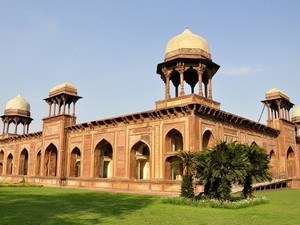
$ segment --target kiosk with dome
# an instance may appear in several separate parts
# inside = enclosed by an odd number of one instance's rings
[[[3,122],[3,131],[0,137],[0,181],[7,182],[18,182],[23,181],[33,184],[39,184],[51,186],[62,186],[89,187],[110,190],[127,190],[141,192],[158,192],[179,193],[181,176],[179,170],[171,165],[176,156],[176,152],[180,150],[201,151],[206,147],[210,147],[218,140],[238,141],[244,143],[254,143],[264,148],[270,156],[272,166],[271,171],[274,178],[289,179],[291,187],[300,187],[300,106],[296,107],[291,117],[291,111],[294,105],[288,95],[274,87],[266,92],[266,97],[262,102],[266,107],[268,115],[266,124],[259,123],[222,110],[221,104],[213,99],[213,78],[220,67],[212,59],[207,41],[202,37],[192,33],[190,29],[185,29],[182,33],[172,38],[166,45],[164,62],[157,64],[157,73],[163,81],[165,93],[161,100],[157,100],[155,109],[121,116],[76,124],[75,106],[80,97],[74,84],[67,82],[50,89],[49,96],[43,100],[50,106],[43,119],[43,126],[40,132],[29,133],[29,125],[32,120],[29,103],[19,95],[8,102],[1,117]],[[23,125],[23,132],[18,131],[19,124]],[[9,126],[14,125],[14,132],[10,132]]]

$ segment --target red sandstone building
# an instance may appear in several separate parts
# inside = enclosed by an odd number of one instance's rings
[[[80,97],[75,86],[70,83],[61,84],[51,89],[48,97],[44,99],[49,106],[49,113],[44,117],[42,131],[35,133],[29,133],[29,125],[32,119],[30,113],[30,106],[20,95],[7,102],[2,118],[3,126],[3,133],[0,137],[0,182],[19,182],[23,180],[29,183],[58,186],[91,187],[104,189],[177,192],[180,187],[180,175],[176,168],[171,168],[170,164],[178,150],[200,151],[204,148],[212,146],[215,140],[236,140],[243,143],[254,143],[265,148],[270,155],[273,177],[290,178],[293,186],[300,186],[300,164],[299,160],[300,138],[299,126],[300,122],[300,106],[295,109],[292,118],[290,114],[293,104],[285,93],[275,88],[270,89],[266,94],[266,98],[262,101],[268,112],[267,126],[263,124],[220,110],[220,103],[213,100],[213,89],[212,81],[219,68],[212,60],[206,40],[186,29],[183,33],[172,38],[167,44],[166,48],[165,61],[157,65],[157,71],[165,85],[165,99],[156,102],[156,108],[152,110],[128,115],[88,122],[80,124],[76,124],[75,106]],[[18,134],[18,126],[23,126],[23,134]]]

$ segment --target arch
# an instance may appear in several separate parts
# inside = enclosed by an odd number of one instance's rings
[[[57,149],[55,145],[51,143],[46,149],[45,151],[44,162],[44,172],[45,176],[56,176],[57,174]]]
[[[269,154],[270,160],[270,172],[272,175],[272,177],[276,177],[277,171],[277,163],[276,156],[274,150],[271,150]]]
[[[4,152],[2,149],[0,152],[0,175],[4,174],[3,173],[3,167],[4,161],[3,163],[4,156]]]
[[[27,175],[28,171],[28,153],[27,149],[24,148],[21,153],[20,155],[19,164],[19,175]]]
[[[206,130],[203,134],[202,139],[202,149],[207,148],[209,148],[213,146],[214,141],[214,137],[211,131],[210,130]]]
[[[294,177],[296,174],[296,169],[295,154],[292,148],[290,146],[287,152],[287,169],[288,177]]]
[[[7,159],[6,174],[11,175],[12,175],[13,169],[13,155],[10,153],[7,158]]]
[[[112,146],[107,140],[103,139],[96,145],[94,155],[94,175],[95,177],[106,178],[111,178],[113,175],[113,150]]]
[[[174,86],[174,91],[175,93],[174,92],[175,97],[178,97],[179,96],[179,92],[178,90],[180,82],[180,76],[179,72],[174,69],[171,73],[170,76],[170,82],[171,80]]]
[[[254,141],[252,141],[251,145],[254,146],[258,146],[258,144]]]
[[[70,160],[70,177],[80,177],[81,175],[81,153],[79,148],[77,147],[76,147],[72,150]]]
[[[176,156],[171,156],[167,158],[166,157],[165,166],[165,179],[170,180],[180,180],[182,179],[181,175],[180,168],[171,164],[179,158]]]
[[[133,179],[149,179],[150,177],[150,167],[149,163],[150,155],[150,150],[148,145],[142,141],[138,141],[131,149],[130,154],[130,178]]]
[[[183,137],[181,133],[177,130],[175,129],[171,129],[167,134],[165,138],[165,146],[166,152],[174,152],[178,151],[183,150]]]
[[[194,94],[194,88],[196,84],[197,84],[199,80],[198,78],[198,74],[196,70],[191,67],[187,69],[184,73],[184,79],[189,86],[190,86],[191,90],[191,94]]]
[[[35,172],[35,173],[37,176],[41,175],[41,151],[38,151],[37,155],[36,156]]]

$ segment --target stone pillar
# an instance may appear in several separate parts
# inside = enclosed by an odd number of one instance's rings
[[[165,66],[162,70],[163,73],[165,77],[165,99],[169,99],[171,98],[170,93],[170,71],[166,69],[166,68]]]
[[[73,102],[73,114],[71,115],[75,116],[75,102]]]
[[[66,106],[66,99],[67,98],[63,97],[63,114],[65,114]]]
[[[2,134],[4,135],[5,134],[5,130],[6,124],[4,120],[3,121],[3,130]]]
[[[201,96],[203,96],[202,80],[202,77],[206,67],[207,66],[203,64],[199,64],[199,67],[197,68],[198,80],[199,92],[197,93]]]
[[[58,101],[58,107],[59,107],[58,111],[58,115],[62,114],[61,113],[61,99],[56,100]]]
[[[19,119],[20,118],[16,117],[14,118],[15,128],[14,134],[17,134],[17,130]],[[21,122],[22,122],[22,121],[21,120]]]
[[[23,136],[25,134],[26,124],[25,122],[23,125]]]
[[[209,84],[208,91],[208,98],[211,99],[212,99],[212,77],[210,77],[208,81],[208,86]]]
[[[30,133],[29,132],[29,124],[27,124],[27,127],[26,134]]]
[[[56,102],[53,102],[54,107],[53,108],[53,116],[57,115],[56,114]]]
[[[6,132],[7,135],[9,131],[9,121],[7,121]]]
[[[51,102],[47,103],[49,104],[49,118],[51,116],[52,104]]]
[[[270,120],[270,109],[269,104],[267,104],[268,116],[268,120]]]
[[[184,63],[182,62],[180,63],[178,63],[177,66],[177,70],[180,74],[180,96],[181,96],[185,95],[184,86]]]
[[[280,106],[281,105],[279,100],[278,102],[277,100],[278,112],[278,118],[282,118],[282,114]]]

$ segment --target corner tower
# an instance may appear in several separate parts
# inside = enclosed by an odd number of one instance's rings
[[[204,38],[191,32],[190,29],[185,29],[182,33],[172,38],[167,44],[165,50],[165,58],[164,62],[157,65],[157,72],[161,77],[165,84],[165,99],[161,101],[156,102],[156,108],[162,108],[190,102],[196,102],[216,108],[221,107],[218,102],[213,101],[212,80],[213,77],[219,68],[219,66],[212,61],[208,43]],[[172,83],[174,89],[172,97],[170,87]],[[189,86],[189,90],[185,88]]]
[[[62,181],[66,175],[66,159],[67,155],[66,148],[66,134],[65,127],[76,124],[76,120],[75,107],[76,103],[81,97],[77,95],[77,88],[71,83],[67,82],[50,89],[49,97],[44,99],[48,103],[49,107],[49,112],[47,117],[43,118],[43,141],[43,150],[42,154],[43,156],[42,163],[43,167],[42,174],[48,177],[52,177],[56,180],[58,176]]]

